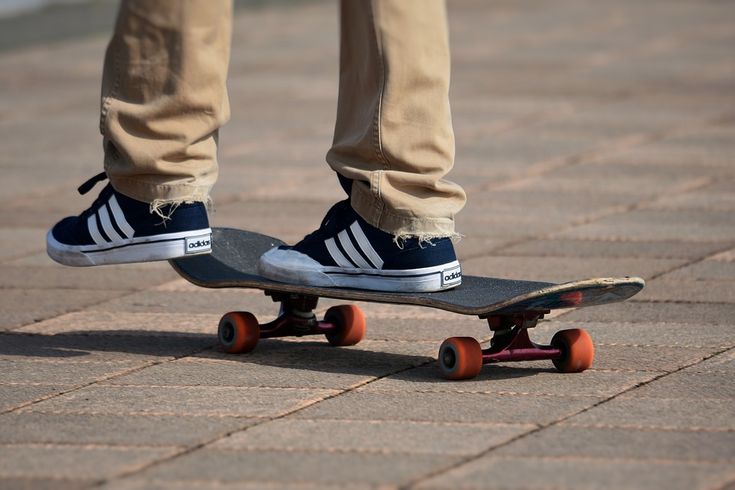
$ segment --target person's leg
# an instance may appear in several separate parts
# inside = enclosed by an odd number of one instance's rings
[[[100,129],[104,138],[105,169],[114,189],[142,202],[206,201],[217,176],[216,146],[218,129],[230,118],[226,86],[230,46],[232,0],[124,0],[121,5],[115,31],[106,54],[103,76]]]
[[[382,0],[362,1],[344,0],[341,4],[341,45],[339,101],[334,143],[326,158],[350,196],[350,200],[339,203],[330,210],[319,229],[292,247],[281,247],[268,252],[261,258],[259,269],[262,274],[275,280],[323,286],[336,286],[395,291],[431,291],[456,287],[461,281],[461,272],[450,238],[455,234],[454,216],[464,205],[465,195],[460,186],[442,179],[453,166],[454,144],[448,100],[449,54],[445,6],[442,0]]]
[[[47,249],[52,259],[67,265],[91,265],[168,259],[188,254],[205,253],[211,251],[211,235],[205,206],[209,199],[209,192],[217,177],[216,145],[218,128],[230,117],[225,83],[229,59],[232,0],[124,0],[121,4],[114,33],[106,53],[103,76],[100,127],[104,143],[104,168],[110,183],[91,207],[79,216],[64,219],[47,234]]]
[[[344,0],[341,5],[341,49],[338,111],[333,145],[327,156],[328,163],[340,175],[352,180],[351,206],[368,222],[384,231],[400,236],[436,237],[454,235],[454,216],[465,204],[465,194],[459,185],[443,179],[454,164],[454,141],[448,95],[450,75],[449,41],[444,0],[377,0],[356,2]]]

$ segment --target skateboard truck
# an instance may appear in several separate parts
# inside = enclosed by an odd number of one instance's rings
[[[328,309],[323,320],[317,319],[314,310],[318,303],[318,296],[288,293],[266,290],[265,294],[271,297],[273,301],[281,303],[280,312],[277,318],[267,323],[259,324],[255,316],[248,312],[229,312],[221,318],[218,328],[218,339],[223,350],[228,353],[244,353],[252,351],[256,346],[260,338],[314,335],[325,335],[330,345],[341,346],[355,345],[365,337],[366,324],[364,313],[356,305],[339,305]]]
[[[482,349],[478,341],[471,337],[453,337],[444,341],[440,348],[438,358],[440,370],[445,378],[455,380],[475,378],[480,372],[483,365],[500,362],[510,362],[544,360],[551,360],[560,372],[581,372],[591,365],[594,355],[594,346],[588,333],[580,329],[559,330],[553,337],[550,345],[539,345],[530,340],[528,329],[536,326],[538,322],[550,310],[541,310],[512,314],[498,314],[485,316],[494,334],[487,349]]]

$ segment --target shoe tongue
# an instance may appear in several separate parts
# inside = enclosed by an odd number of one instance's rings
[[[350,207],[348,200],[344,200],[339,202],[334,205],[330,209],[326,214],[320,226],[320,230],[326,230],[337,225],[340,219]]]

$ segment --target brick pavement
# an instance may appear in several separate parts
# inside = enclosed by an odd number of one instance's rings
[[[546,341],[556,329],[582,325],[592,333],[599,351],[594,367],[582,374],[560,375],[541,362],[487,368],[477,380],[452,384],[437,379],[433,358],[440,339],[456,334],[489,339],[481,322],[436,311],[368,304],[369,339],[353,348],[332,349],[315,340],[272,340],[245,356],[226,356],[215,350],[214,327],[223,310],[248,308],[264,318],[275,313],[268,299],[250,292],[198,290],[179,279],[164,263],[79,270],[54,265],[44,256],[44,232],[57,218],[84,207],[74,188],[100,167],[100,142],[96,132],[98,86],[104,37],[11,50],[0,55],[0,184],[6,208],[0,216],[0,374],[0,487],[5,488],[330,488],[641,488],[722,489],[735,487],[735,321],[735,57],[735,10],[729,2],[678,0],[585,2],[581,0],[492,2],[457,0],[450,4],[454,63],[452,96],[458,148],[454,178],[467,188],[471,200],[457,222],[467,237],[458,245],[467,272],[558,281],[588,276],[638,274],[648,279],[648,288],[629,303],[563,313],[531,333]],[[222,133],[222,179],[215,192],[214,224],[244,227],[294,240],[309,232],[340,193],[323,160],[335,114],[337,31],[335,2],[316,2],[243,11],[237,16],[230,84],[234,118]]]

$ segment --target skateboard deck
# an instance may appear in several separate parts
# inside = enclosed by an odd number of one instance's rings
[[[634,277],[588,279],[557,284],[546,282],[515,280],[463,275],[461,285],[453,289],[430,293],[399,293],[340,288],[315,287],[277,282],[257,275],[257,261],[266,250],[283,244],[282,240],[253,232],[228,228],[213,228],[212,253],[171,260],[171,265],[185,279],[196,285],[209,288],[253,288],[262,290],[282,304],[280,316],[271,323],[260,325],[250,313],[230,312],[220,320],[219,339],[224,350],[235,353],[251,350],[259,338],[292,335],[325,334],[333,345],[354,345],[364,336],[364,315],[353,305],[331,308],[323,321],[316,320],[313,312],[319,298],[424,306],[487,319],[491,330],[496,332],[497,346],[507,344],[500,352],[524,349],[529,350],[519,358],[506,354],[485,359],[479,364],[502,360],[553,359],[556,365],[563,349],[532,344],[525,331],[551,310],[563,308],[596,306],[625,300],[639,292],[646,285],[642,279]],[[469,372],[476,370],[478,348],[464,337],[455,337],[466,340],[447,346],[449,354],[444,353],[445,361],[456,363],[467,349],[475,353]],[[453,376],[442,368],[446,377],[457,379],[470,376]],[[353,327],[363,332],[345,332]],[[543,352],[529,352],[540,347]]]

